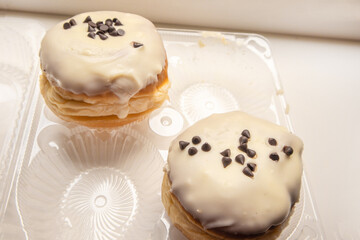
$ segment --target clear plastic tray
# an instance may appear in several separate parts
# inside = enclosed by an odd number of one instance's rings
[[[176,240],[185,239],[179,231],[173,227],[166,214],[160,200],[160,190],[163,173],[162,168],[166,160],[168,147],[172,139],[189,125],[215,112],[224,112],[238,109],[285,126],[292,130],[282,89],[267,40],[258,35],[249,34],[206,32],[160,29],[168,55],[169,75],[172,85],[169,95],[171,99],[143,121],[118,129],[94,130],[64,122],[56,117],[45,105],[39,91],[38,82],[39,72],[38,50],[45,29],[35,21],[24,22],[16,19],[0,19],[0,87],[1,123],[0,142],[2,146],[0,162],[0,239],[131,239]],[[300,200],[277,239],[323,239],[321,230],[310,195],[304,173]]]

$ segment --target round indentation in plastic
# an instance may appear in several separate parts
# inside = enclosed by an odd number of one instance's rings
[[[161,136],[170,137],[168,136],[173,136],[179,133],[183,128],[184,124],[184,120],[182,116],[182,115],[172,108],[168,107],[163,107],[165,108],[158,109],[153,112],[150,116],[149,119],[149,126],[152,131]]]
[[[213,83],[199,83],[192,85],[184,91],[182,93],[180,97],[180,106],[184,114],[191,123],[195,122],[201,119],[209,116],[214,113],[221,113],[231,111],[238,109],[238,104],[236,100],[231,93],[225,88],[221,86],[217,85]]]
[[[147,239],[150,235],[161,216],[163,209],[160,198],[160,189],[162,177],[163,160],[156,148],[150,142],[135,131],[124,128],[120,130],[100,131],[79,127],[67,131],[55,126],[51,126],[44,129],[38,137],[51,141],[56,142],[56,147],[44,147],[32,160],[29,166],[24,166],[20,174],[17,189],[17,199],[20,215],[25,229],[30,239]],[[57,138],[52,140],[50,136]]]
[[[108,225],[109,228],[114,229],[118,226],[124,225],[132,216],[136,208],[136,199],[137,197],[136,190],[130,179],[129,179],[118,170],[106,168],[96,168],[82,173],[74,179],[74,181],[64,195],[61,206],[63,213],[74,228],[80,229],[84,224],[84,220],[89,219],[93,219],[94,228],[96,229],[100,226],[104,226]],[[98,232],[102,232],[100,228]]]

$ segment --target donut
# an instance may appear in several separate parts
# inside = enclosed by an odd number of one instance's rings
[[[283,127],[252,116],[240,111],[215,114],[199,121],[187,129],[171,142],[162,185],[162,202],[173,224],[190,240],[209,239],[251,239],[260,236],[277,236],[283,224],[287,221],[295,203],[299,200],[302,174],[302,161],[301,156],[303,148],[303,141]]]
[[[162,40],[154,25],[148,20],[138,15],[113,11],[98,11],[82,13],[59,23],[47,31],[41,43],[40,58],[42,73],[40,77],[40,90],[47,106],[61,119],[92,127],[114,127],[119,126],[142,119],[155,109],[161,106],[168,97],[168,90],[170,86],[167,73],[167,58]]]

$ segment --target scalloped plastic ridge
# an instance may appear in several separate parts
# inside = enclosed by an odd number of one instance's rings
[[[1,108],[0,112],[3,117],[1,121],[0,141],[2,148],[0,152],[0,203],[0,223],[2,222],[7,206],[9,195],[17,165],[18,151],[27,115],[30,106],[35,84],[34,80],[38,72],[38,64],[37,53],[40,45],[40,41],[44,33],[44,29],[36,21],[29,21],[25,23],[15,18],[5,18],[0,20],[0,40],[1,38],[0,50],[1,54],[0,59],[0,81],[1,87],[0,93],[1,97],[0,104]]]

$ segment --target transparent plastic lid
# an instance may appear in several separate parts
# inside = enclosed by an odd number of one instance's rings
[[[40,73],[38,55],[39,45],[45,29],[35,21],[27,21],[24,32],[24,21],[8,18],[0,20],[0,48],[3,53],[0,57],[0,99],[2,118],[0,139],[2,146],[0,164],[0,199],[2,203],[0,210],[0,239],[174,239],[186,239],[171,223],[164,210],[160,198],[162,176],[168,148],[172,139],[189,126],[213,113],[241,110],[284,126],[293,131],[287,112],[287,106],[267,40],[260,36],[251,34],[184,31],[159,28],[168,56],[168,73],[172,85],[167,102],[144,120],[118,129],[90,129],[65,122],[59,119],[48,109],[39,93],[38,78]],[[323,239],[304,173],[300,200],[295,206],[291,216],[276,239]]]

